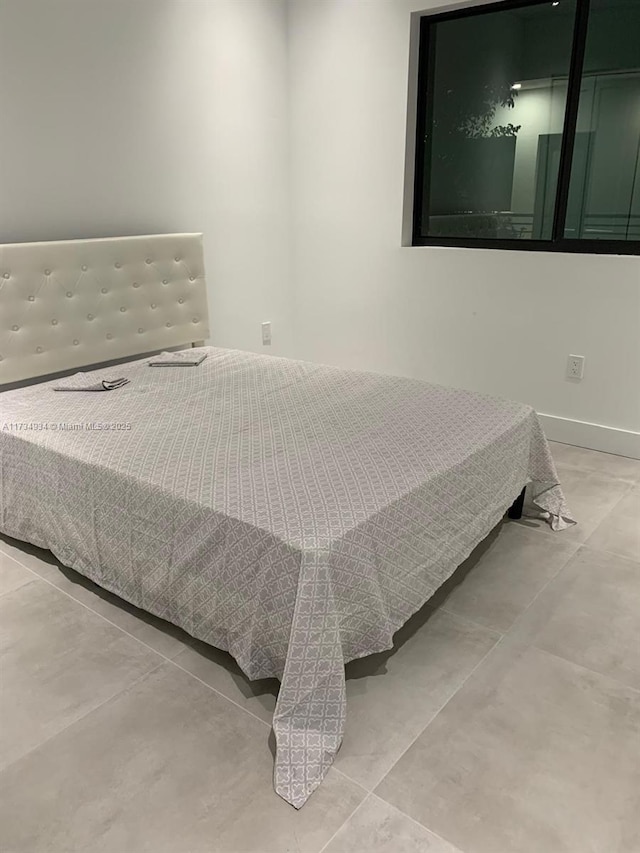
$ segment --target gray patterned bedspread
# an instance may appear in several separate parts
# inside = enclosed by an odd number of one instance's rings
[[[425,602],[501,518],[525,483],[556,530],[571,522],[537,415],[529,406],[416,381],[207,347],[208,358],[197,368],[150,369],[144,362],[95,373],[96,378],[126,375],[132,382],[107,394],[54,393],[50,382],[0,395],[0,529],[6,534],[49,549],[64,563],[137,606],[181,626],[193,636],[230,652],[250,679],[274,676],[282,681],[272,725],[276,734],[275,791],[299,808],[323,779],[340,745],[346,720],[344,662],[392,647],[393,633]]]

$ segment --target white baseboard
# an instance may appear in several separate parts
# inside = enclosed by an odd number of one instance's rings
[[[548,439],[559,442],[623,456],[640,459],[640,432],[632,431],[544,414],[539,414],[539,418]]]

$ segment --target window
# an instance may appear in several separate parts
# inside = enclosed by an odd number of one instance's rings
[[[640,254],[640,0],[506,0],[500,3],[421,18],[413,244]]]

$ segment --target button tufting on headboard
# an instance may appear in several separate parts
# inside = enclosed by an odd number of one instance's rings
[[[56,372],[176,346],[188,346],[195,338],[194,322],[198,324],[197,341],[209,337],[208,314],[203,264],[202,234],[172,234],[105,239],[0,245],[0,384],[14,382]],[[183,310],[186,301],[194,312]]]

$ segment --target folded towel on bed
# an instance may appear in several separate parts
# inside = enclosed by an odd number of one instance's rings
[[[207,357],[206,353],[199,352],[191,353],[188,351],[179,351],[177,352],[163,352],[158,356],[154,357],[148,361],[149,366],[154,366],[158,367],[165,366],[198,366]]]
[[[111,380],[103,380],[96,382],[94,378],[90,377],[83,373],[78,373],[68,379],[64,384],[55,386],[53,390],[58,391],[107,391],[114,390],[124,385],[128,384],[130,380],[123,377]]]

